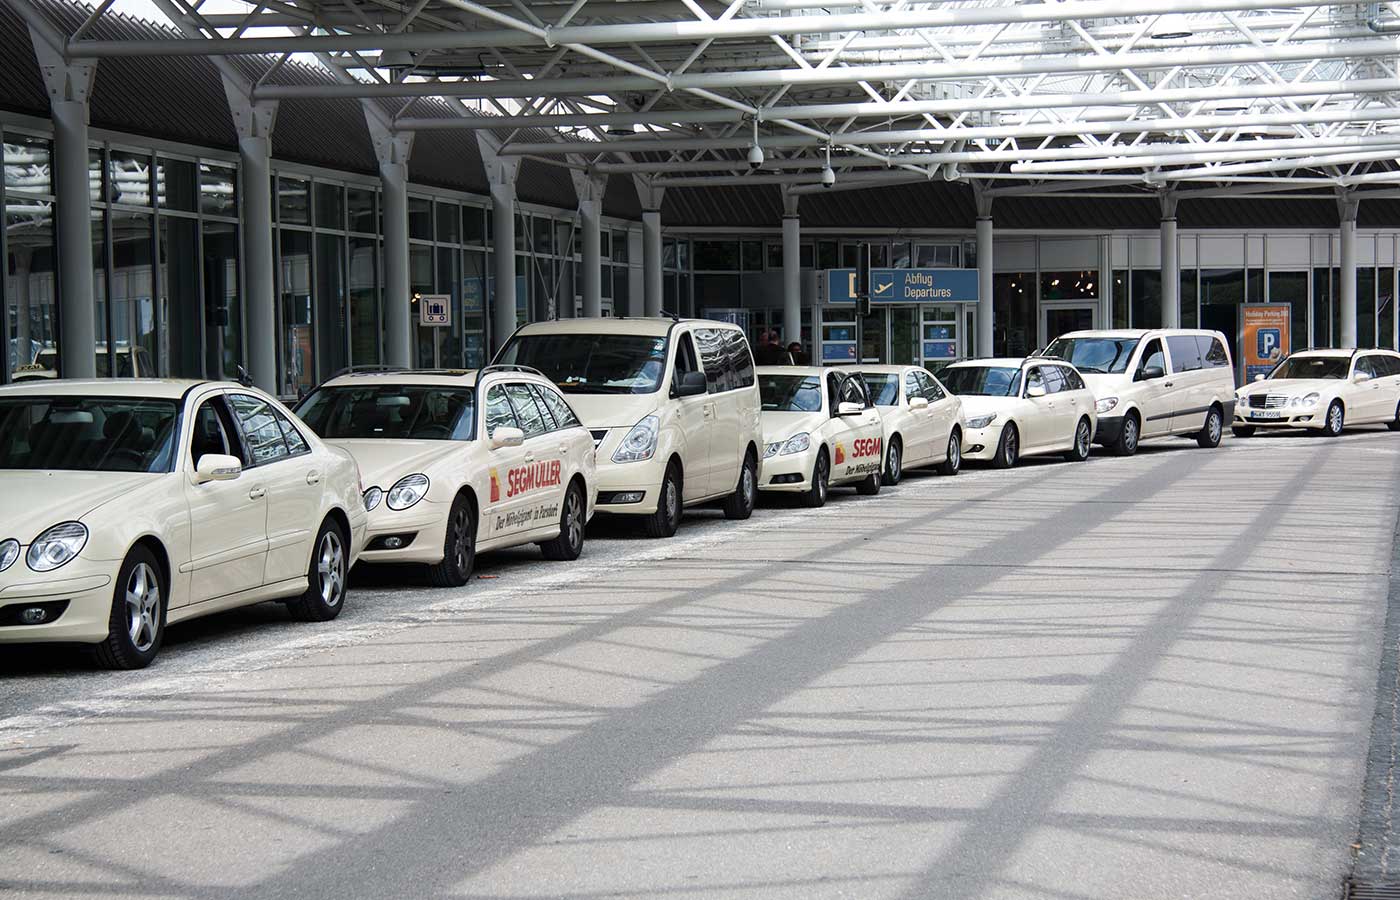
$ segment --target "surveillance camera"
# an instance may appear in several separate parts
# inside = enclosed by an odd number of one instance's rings
[[[821,169],[821,183],[828,188],[832,187],[836,182],[836,175],[833,169],[828,166]]]
[[[764,154],[762,148],[755,142],[750,148],[748,152],[747,161],[750,169],[755,170],[761,168],[764,162]]]

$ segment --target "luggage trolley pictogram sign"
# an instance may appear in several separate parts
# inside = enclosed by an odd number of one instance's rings
[[[423,294],[418,296],[418,305],[421,325],[433,327],[451,327],[451,296],[446,294]]]

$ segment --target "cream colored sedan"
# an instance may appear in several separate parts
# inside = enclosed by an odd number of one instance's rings
[[[1096,399],[1074,366],[1059,359],[1031,358],[981,359],[953,363],[941,372],[943,384],[962,399],[966,426],[963,452],[965,458],[992,462],[998,468],[1011,468],[1024,456],[1061,453],[1070,461],[1087,460],[1096,425]]]
[[[597,472],[593,439],[555,386],[533,370],[518,366],[497,366],[478,371],[438,372],[387,371],[346,374],[318,387],[297,408],[298,415],[324,440],[351,453],[359,463],[368,486],[363,501],[370,514],[365,562],[426,564],[431,582],[444,587],[464,585],[470,577],[477,553],[531,543],[539,544],[548,560],[575,560],[582,552],[586,525],[597,504]]]
[[[1261,375],[1237,392],[1232,432],[1236,437],[1248,438],[1259,428],[1298,428],[1319,430],[1327,436],[1339,436],[1346,426],[1371,423],[1385,424],[1393,430],[1400,430],[1400,354],[1387,350],[1367,350],[1321,349],[1292,354],[1266,376]]]
[[[274,399],[254,389],[226,383],[129,380],[52,381],[0,388],[0,614],[0,642],[78,642],[92,645],[96,660],[110,668],[143,668],[157,656],[167,624],[265,600],[284,599],[295,617],[311,621],[333,620],[344,606],[348,572],[363,545],[367,520],[357,466],[347,453],[325,446]]]
[[[886,450],[883,483],[888,486],[897,485],[906,469],[936,466],[939,474],[954,475],[960,470],[962,437],[965,428],[961,400],[947,391],[937,378],[921,367],[915,366],[866,364],[847,368],[859,372],[881,417]]]
[[[874,495],[880,491],[884,441],[880,415],[871,403],[860,378],[851,372],[816,367],[766,366],[756,369],[763,407],[762,419],[765,447],[759,490],[800,494],[806,507],[824,506],[831,485],[854,483],[861,494]]]

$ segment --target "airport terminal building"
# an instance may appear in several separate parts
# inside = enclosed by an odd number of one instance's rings
[[[392,364],[447,368],[481,366],[517,324],[556,317],[660,314],[722,318],[802,342],[815,358],[940,365],[960,356],[1025,354],[1073,328],[1195,326],[1217,329],[1238,342],[1252,306],[1286,304],[1290,347],[1397,346],[1395,298],[1400,257],[1400,203],[1386,191],[1339,190],[1316,177],[1239,179],[1229,187],[1189,184],[1170,192],[1010,178],[970,185],[952,162],[915,181],[795,185],[782,166],[726,180],[671,175],[667,152],[640,149],[628,167],[547,154],[558,130],[462,128],[462,111],[441,98],[359,99],[331,94],[337,82],[324,68],[297,58],[231,57],[224,69],[201,55],[123,55],[77,61],[53,55],[52,33],[134,46],[181,37],[174,29],[110,12],[87,24],[95,7],[44,0],[26,17],[15,6],[0,7],[0,37],[12,70],[0,88],[4,152],[3,378],[61,375],[231,377],[241,365],[282,397],[296,397],[344,366]],[[876,269],[925,270],[949,288],[853,304],[838,288],[861,263],[864,244]],[[251,101],[230,89],[227,65],[263,75],[265,99]],[[383,112],[415,123],[413,131],[385,129]]]

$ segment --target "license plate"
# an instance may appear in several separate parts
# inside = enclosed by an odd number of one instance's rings
[[[1251,412],[1251,417],[1255,419],[1281,419],[1283,414],[1278,410],[1260,410]]]

